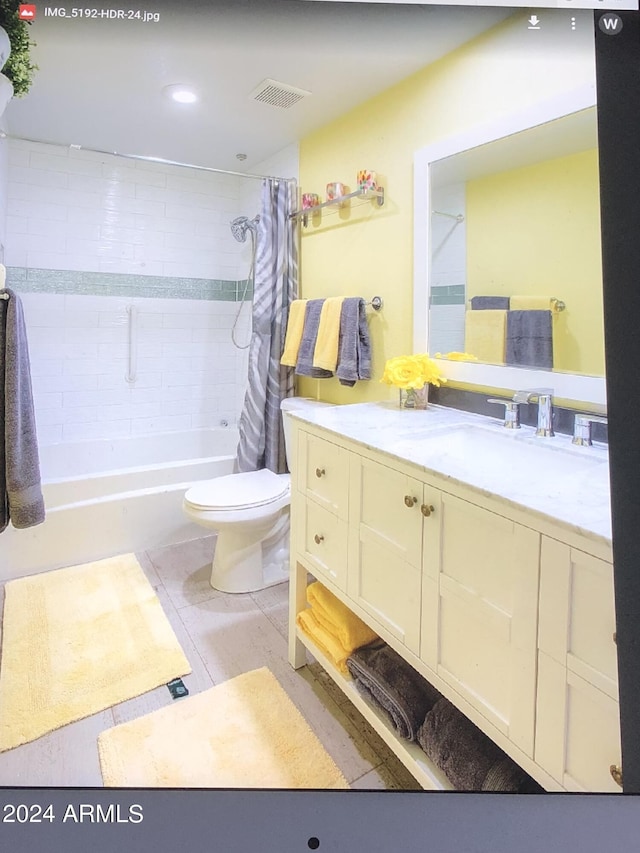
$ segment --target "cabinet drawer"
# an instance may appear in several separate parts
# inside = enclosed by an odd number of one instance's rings
[[[345,520],[348,518],[349,452],[330,442],[301,431],[299,435],[298,448],[298,474],[297,487],[307,497],[311,497],[321,506]]]
[[[341,590],[346,590],[347,548],[347,524],[312,501],[302,501],[298,519],[298,534],[297,549],[299,554],[304,557],[308,566],[313,574],[317,574],[320,580],[323,576],[330,580]]]
[[[539,653],[535,761],[569,791],[620,792],[621,789],[611,776],[610,767],[621,764],[621,754],[618,703],[605,693],[543,653]]]
[[[545,538],[542,542],[539,649],[607,694],[613,699],[617,699],[617,656],[614,638],[615,620],[613,569],[611,564],[555,540]]]

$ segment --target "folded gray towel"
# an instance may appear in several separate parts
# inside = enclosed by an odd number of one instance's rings
[[[333,376],[332,371],[314,367],[313,360],[322,307],[324,299],[312,299],[307,302],[303,327],[303,331],[294,372],[299,375],[310,376],[314,378],[329,378]]]
[[[357,297],[348,297],[343,302],[341,313],[338,362],[336,372],[340,384],[352,387],[357,380],[371,379],[371,346],[364,299]]]
[[[470,299],[472,310],[487,310],[491,309],[508,310],[510,305],[510,297],[498,296],[475,296]]]
[[[15,528],[27,528],[43,522],[45,518],[45,510],[41,486],[36,427],[31,386],[29,353],[21,301],[14,292],[8,289],[9,301],[0,301],[3,307],[4,347],[0,347],[0,370],[4,375],[4,408],[3,412],[4,460],[4,511],[0,518],[0,529],[4,531],[10,519]]]
[[[387,713],[398,735],[403,738],[414,741],[427,713],[442,695],[421,676],[389,646],[383,641],[375,641],[356,650],[347,659],[346,663],[359,691]]]
[[[446,699],[441,698],[427,714],[417,736],[419,745],[432,760],[447,776],[457,791],[499,791],[515,793],[532,793],[543,790],[492,741]]]
[[[550,310],[515,310],[507,312],[506,337],[506,363],[510,364],[531,366],[552,369],[553,363],[552,315]]]

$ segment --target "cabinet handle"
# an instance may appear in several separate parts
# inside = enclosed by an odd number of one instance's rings
[[[324,536],[322,535],[315,534],[314,536],[314,540],[316,544],[320,544],[324,539]]]
[[[610,773],[615,782],[621,787],[623,786],[623,776],[621,767],[614,764],[610,766]]]
[[[418,499],[409,495],[405,495],[404,500],[405,505],[409,508],[411,508],[417,503]]]
[[[421,507],[421,511],[423,515],[423,516],[428,517],[435,511],[435,508],[431,505],[422,504]]]
[[[315,475],[316,473],[316,477],[321,478],[325,473],[325,469],[316,468]]]

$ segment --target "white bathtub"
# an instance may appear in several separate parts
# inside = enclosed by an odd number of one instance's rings
[[[0,581],[33,573],[187,540],[202,535],[202,528],[188,521],[182,510],[183,493],[196,481],[209,479],[232,472],[238,438],[237,430],[230,429],[193,430],[110,440],[85,441],[40,447],[40,458],[46,513],[46,522],[33,528],[16,531],[11,525],[0,536]]]

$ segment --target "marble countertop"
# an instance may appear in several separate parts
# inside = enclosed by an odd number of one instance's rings
[[[558,522],[587,537],[611,543],[611,520],[608,452],[606,445],[595,444],[589,448],[572,445],[570,436],[556,435],[550,438],[536,437],[534,428],[524,426],[519,430],[506,430],[500,420],[431,404],[426,411],[401,410],[393,403],[363,403],[350,405],[311,407],[290,411],[293,417],[355,442],[458,484],[469,486],[484,494]]]

